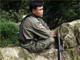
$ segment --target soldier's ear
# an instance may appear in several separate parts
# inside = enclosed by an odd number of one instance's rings
[[[32,9],[32,13],[36,14],[35,13],[35,9]]]

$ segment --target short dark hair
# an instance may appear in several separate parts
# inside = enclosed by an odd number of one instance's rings
[[[32,13],[32,9],[37,9],[35,8],[40,7],[44,4],[43,3],[42,1],[30,1],[29,8],[30,6],[30,10]]]

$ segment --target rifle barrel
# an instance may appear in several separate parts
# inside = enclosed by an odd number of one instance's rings
[[[62,55],[60,51],[59,54],[59,60],[62,60]]]
[[[57,33],[58,39],[59,51],[58,50],[59,56],[59,60],[62,60],[62,56],[61,49],[60,38],[60,34],[59,29],[58,27]]]

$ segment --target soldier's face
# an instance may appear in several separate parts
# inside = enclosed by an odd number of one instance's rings
[[[43,17],[43,6],[39,7],[35,8],[37,9],[32,9],[32,13],[36,16],[41,17]]]

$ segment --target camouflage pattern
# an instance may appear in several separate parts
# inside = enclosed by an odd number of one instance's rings
[[[69,23],[63,23],[60,27],[61,39],[65,47],[73,47],[78,45],[79,44],[80,44],[79,40],[79,36],[80,32],[79,33],[80,30],[79,29],[80,25],[79,27],[80,22],[79,24],[78,21],[73,21],[72,23],[68,22]]]
[[[64,23],[60,26],[60,30],[61,36],[62,45],[65,47],[68,47],[62,52],[62,56],[63,60],[80,60],[80,20],[75,20],[75,21]]]

